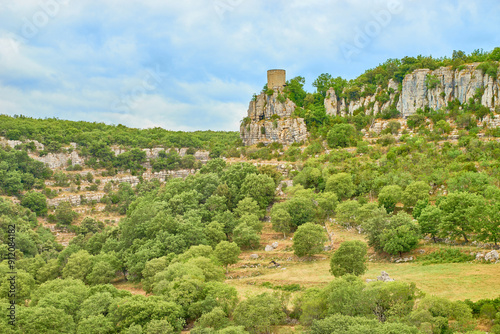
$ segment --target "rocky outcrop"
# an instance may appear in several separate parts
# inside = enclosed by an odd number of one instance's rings
[[[248,117],[245,119],[240,128],[240,135],[245,145],[247,146],[256,144],[260,142],[267,143],[278,142],[285,145],[289,145],[295,142],[305,141],[308,137],[307,129],[303,119],[294,117],[292,115],[296,107],[292,101],[284,97],[282,90],[276,89],[270,96],[263,92],[257,96],[250,102],[248,112]]]
[[[30,157],[35,160],[40,161],[46,164],[50,168],[59,168],[68,166],[68,162],[70,159],[73,166],[77,164],[84,165],[84,159],[80,157],[76,151],[74,151],[70,153],[49,153],[44,156],[39,156],[35,154],[30,154]]]
[[[357,111],[367,114],[380,112],[394,105],[404,118],[415,113],[419,108],[423,109],[427,107],[437,110],[445,107],[450,101],[457,100],[462,104],[466,103],[478,93],[482,93],[480,100],[481,104],[493,110],[500,105],[500,84],[497,79],[483,73],[478,67],[480,63],[472,63],[455,70],[451,67],[442,67],[435,70],[425,69],[418,69],[404,77],[401,86],[391,79],[387,88],[378,87],[375,94],[363,96],[353,101],[338,98],[339,94],[331,88],[327,93],[324,103],[327,114],[332,115],[351,115]]]
[[[256,144],[260,142],[267,143],[278,142],[286,145],[290,145],[295,142],[300,142],[304,141],[308,138],[308,134],[306,126],[302,118],[284,118],[286,119],[273,120],[275,121],[268,120],[256,122],[252,122],[246,126],[242,125],[240,129],[240,135],[245,145],[247,146]]]

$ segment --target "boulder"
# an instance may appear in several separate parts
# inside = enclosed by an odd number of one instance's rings
[[[273,251],[275,249],[270,245],[266,245],[265,250],[267,252]]]
[[[259,257],[259,255],[257,254],[251,254],[250,257],[252,259],[258,259]]]
[[[499,258],[499,253],[495,250],[488,252],[484,257],[485,260],[488,261],[497,261]]]

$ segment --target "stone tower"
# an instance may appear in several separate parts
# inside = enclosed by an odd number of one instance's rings
[[[280,88],[284,87],[285,86],[286,80],[286,71],[281,69],[273,69],[267,71],[267,85],[269,89]]]

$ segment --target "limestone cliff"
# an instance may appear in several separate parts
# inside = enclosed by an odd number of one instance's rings
[[[352,101],[338,98],[339,93],[330,88],[324,101],[327,114],[344,116],[348,114],[352,115],[356,111],[367,114],[380,112],[394,105],[401,114],[405,117],[415,113],[418,108],[430,107],[435,110],[445,107],[447,103],[456,99],[461,103],[465,103],[476,94],[478,90],[483,91],[481,103],[492,110],[500,106],[499,90],[500,86],[497,80],[482,72],[478,67],[479,63],[466,65],[453,71],[452,67],[442,67],[433,71],[428,69],[418,69],[404,77],[401,86],[391,79],[387,88],[378,87],[375,94],[364,96]]]
[[[296,107],[292,101],[284,97],[281,89],[276,89],[270,96],[263,92],[257,96],[249,103],[248,116],[242,123],[240,130],[240,135],[244,144],[248,146],[261,142],[265,143],[278,142],[285,145],[289,145],[295,142],[300,142],[308,139],[308,134],[306,126],[302,118],[291,117]]]

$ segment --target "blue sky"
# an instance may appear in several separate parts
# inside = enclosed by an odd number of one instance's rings
[[[265,83],[267,69],[282,68],[287,70],[287,77],[305,76],[308,91],[314,90],[310,85],[319,74],[326,73],[350,79],[388,59],[415,55],[451,56],[453,50],[462,50],[469,53],[475,49],[491,50],[500,44],[500,2],[496,0],[463,1],[459,0],[307,0],[161,0],[32,0],[14,1],[0,0],[0,113],[9,115],[22,114],[31,117],[94,121],[143,128],[159,126],[171,130],[216,130],[237,131],[253,93],[260,91]]]

